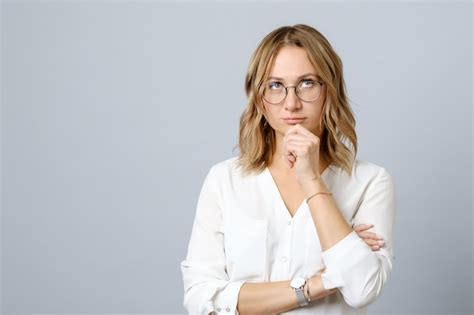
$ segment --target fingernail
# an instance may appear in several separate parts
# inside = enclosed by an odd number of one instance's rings
[[[378,240],[377,242],[379,245],[383,245],[384,243],[384,241],[382,240]]]

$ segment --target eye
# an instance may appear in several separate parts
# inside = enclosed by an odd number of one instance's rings
[[[268,84],[268,88],[271,89],[280,89],[282,86],[280,82],[271,82],[269,83]]]
[[[310,88],[314,86],[315,85],[315,81],[311,79],[305,79],[301,81],[299,85],[301,86],[299,87],[306,88]]]

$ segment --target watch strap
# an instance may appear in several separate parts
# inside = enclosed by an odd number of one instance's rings
[[[301,287],[296,289],[295,288],[296,298],[297,296],[297,301],[300,307],[301,306],[305,306],[309,304],[309,303],[305,295],[304,294],[304,286]]]

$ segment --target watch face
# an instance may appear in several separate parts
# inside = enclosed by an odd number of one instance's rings
[[[296,278],[295,278],[291,281],[290,286],[294,288],[299,288],[305,284],[305,279],[303,278],[298,277]]]

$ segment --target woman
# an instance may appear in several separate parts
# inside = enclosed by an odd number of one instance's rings
[[[201,189],[186,259],[181,264],[185,289],[184,305],[190,314],[312,314],[365,314],[367,305],[377,299],[393,267],[392,231],[395,211],[395,197],[392,177],[384,168],[372,163],[356,159],[357,145],[354,117],[347,100],[341,61],[325,37],[312,27],[300,24],[276,29],[264,38],[252,56],[245,82],[248,104],[240,120],[239,156],[222,161],[211,167]]]

